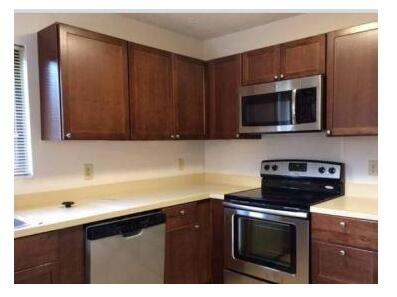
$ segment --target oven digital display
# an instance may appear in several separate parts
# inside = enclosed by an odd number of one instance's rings
[[[307,163],[289,163],[289,171],[300,172],[306,172],[307,170]]]

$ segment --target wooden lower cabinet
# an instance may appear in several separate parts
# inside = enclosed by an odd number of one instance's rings
[[[213,254],[212,239],[212,200],[207,200],[201,201],[175,206],[164,209],[166,216],[166,249],[165,272],[165,283],[209,283],[213,282],[213,267],[214,263],[213,259],[218,257]],[[217,276],[218,281],[220,276]]]
[[[39,284],[60,283],[65,284],[80,283],[84,283],[85,279],[84,260],[84,231],[83,226],[74,227],[20,238],[14,240],[14,283],[19,284]]]
[[[318,214],[313,214],[311,221],[311,283],[357,284],[369,284],[378,282],[377,222],[365,220]]]
[[[364,284],[377,283],[377,263],[378,253],[376,252],[334,244],[317,241],[312,241],[311,249],[312,257],[312,283],[355,284]]]

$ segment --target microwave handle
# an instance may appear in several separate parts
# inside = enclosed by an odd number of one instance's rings
[[[291,117],[292,125],[295,125],[296,123],[296,91],[298,90],[294,89],[292,90],[291,107]]]

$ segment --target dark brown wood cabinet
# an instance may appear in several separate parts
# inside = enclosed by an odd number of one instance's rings
[[[288,79],[325,73],[326,41],[325,35],[320,35],[273,46],[251,51],[242,54],[242,85],[248,85],[273,81],[283,79]]]
[[[251,51],[242,54],[242,84],[247,85],[259,83],[264,82],[268,82],[276,80],[280,74],[280,46],[276,45],[277,46],[273,46]]]
[[[378,255],[377,251],[378,241],[377,231],[378,223],[373,221],[318,214],[312,214],[311,223],[311,277],[312,283],[377,283],[378,274],[377,261]]]
[[[228,139],[251,138],[260,138],[260,135],[256,134],[239,134],[239,90],[241,83],[241,55],[235,55],[227,57],[213,60],[208,63],[208,86],[209,92],[208,115],[208,139]]]
[[[174,129],[174,125],[173,118],[174,114],[172,96],[172,53],[152,48],[130,43],[129,46],[129,58],[131,109],[131,139],[171,139]]]
[[[281,70],[280,78],[286,79],[319,74],[324,74],[326,66],[326,35],[319,35],[286,43],[285,43],[280,46],[280,72]]]
[[[61,283],[65,284],[80,283],[84,283],[85,276],[84,263],[84,231],[82,226],[58,230],[15,239],[14,244],[14,283],[36,284],[37,283]]]
[[[350,28],[329,33],[327,37],[327,132],[330,135],[377,135],[378,127],[378,38],[377,22],[363,25]]]
[[[209,283],[211,280],[211,247],[210,206],[210,200],[205,200],[166,208],[164,211],[166,215],[166,249],[165,272],[165,283]]]
[[[129,110],[128,85],[127,42],[120,39],[62,24],[57,23],[38,32],[39,71],[40,79],[42,140],[83,140],[87,139],[108,140],[120,140],[129,138]]]
[[[238,94],[240,85],[240,54],[211,61],[208,66],[209,80],[209,138],[233,138],[239,138],[239,130],[238,126],[239,120],[238,114],[239,116],[238,102],[239,98]]]
[[[205,67],[205,63],[199,60],[179,55],[173,55],[173,86],[175,117],[175,129],[174,133],[176,139],[203,139],[206,134],[206,122],[205,118],[206,102]]]

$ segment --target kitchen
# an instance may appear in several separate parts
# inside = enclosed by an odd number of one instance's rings
[[[22,139],[17,145],[26,158],[16,159],[19,171],[15,180],[15,218],[18,224],[14,230],[14,283],[227,283],[354,283],[378,283],[378,211],[377,207],[378,113],[378,66],[377,13],[261,13],[257,14],[53,13],[16,13],[14,23],[16,84],[26,77],[25,90],[14,97],[26,107],[20,110],[26,125],[20,123]]]

